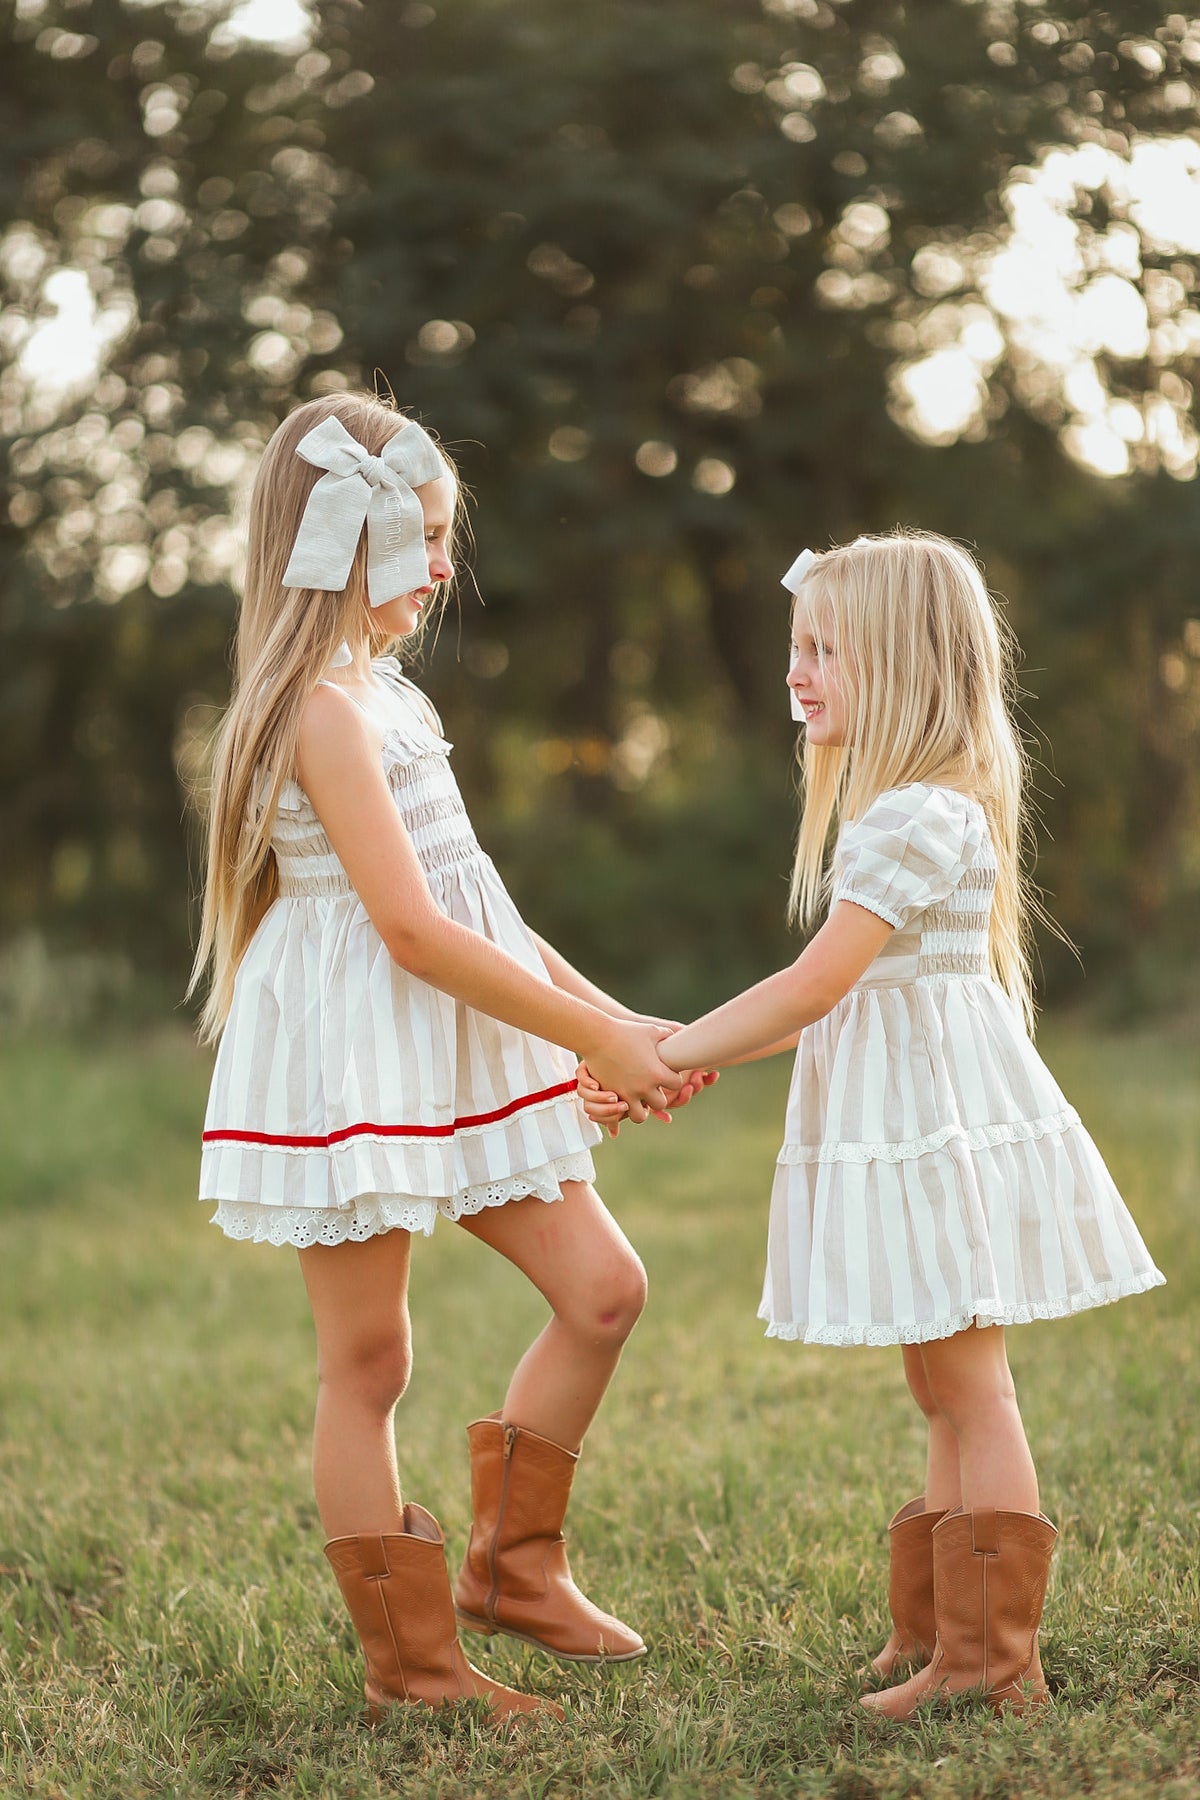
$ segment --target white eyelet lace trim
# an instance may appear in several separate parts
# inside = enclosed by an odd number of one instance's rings
[[[543,1166],[490,1183],[474,1185],[454,1196],[440,1198],[375,1194],[359,1196],[352,1206],[343,1209],[308,1207],[281,1208],[258,1202],[220,1201],[211,1221],[232,1239],[300,1248],[364,1240],[396,1228],[431,1235],[438,1214],[453,1221],[520,1198],[534,1197],[548,1204],[562,1199],[560,1183],[567,1180],[592,1181],[595,1172],[590,1152],[566,1154]]]
[[[929,1322],[900,1324],[807,1326],[799,1323],[772,1320],[765,1304],[759,1307],[758,1317],[768,1323],[767,1338],[835,1347],[881,1347],[928,1342],[948,1337],[977,1324],[981,1327],[1019,1324],[1064,1317],[1164,1285],[1165,1277],[1155,1268],[1144,1275],[1091,1286],[1076,1293],[1038,1302],[1008,1305],[995,1300],[978,1303],[947,1318]]]
[[[1008,1144],[1037,1140],[1044,1136],[1063,1132],[1081,1123],[1077,1111],[1069,1105],[1057,1113],[1034,1120],[1016,1121],[972,1127],[949,1125],[927,1135],[899,1142],[883,1143],[836,1141],[818,1145],[785,1144],[777,1157],[777,1164],[786,1166],[840,1162],[858,1164],[907,1161],[943,1149],[952,1141],[960,1142],[973,1151]]]

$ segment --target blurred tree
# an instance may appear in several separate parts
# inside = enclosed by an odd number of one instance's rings
[[[296,396],[380,372],[453,445],[480,496],[478,572],[488,610],[445,629],[431,669],[485,833],[535,919],[610,980],[626,969],[660,1005],[717,992],[775,955],[791,814],[782,672],[787,615],[777,573],[798,549],[905,520],[974,540],[1011,601],[1063,790],[1048,785],[1046,879],[1093,962],[1127,962],[1130,931],[1153,935],[1195,903],[1197,613],[1187,574],[1199,546],[1190,373],[1200,336],[1187,216],[1153,204],[1156,149],[1174,143],[1178,173],[1196,116],[1200,26],[1137,0],[1120,5],[792,0],[614,0],[565,10],[554,0],[452,0],[387,9],[321,4],[310,45],[287,56],[247,48],[199,6],[22,0],[0,89],[16,123],[0,253],[10,284],[0,405],[13,449],[0,716],[6,841],[0,924],[41,916],[180,965],[185,911],[174,765],[189,761],[188,709],[220,703],[236,541],[220,516],[264,436]],[[95,391],[63,410],[28,393],[29,327],[53,269],[82,271],[110,340]]]
[[[5,367],[0,383],[0,413],[11,469],[0,632],[0,766],[6,851],[0,883],[0,930],[34,921],[94,945],[121,944],[177,977],[186,955],[188,874],[177,766],[189,706],[222,696],[237,550],[224,514],[288,400],[297,360],[282,356],[267,325],[308,266],[298,242],[320,236],[339,178],[319,152],[319,135],[274,108],[283,66],[276,51],[250,50],[219,32],[220,15],[203,6],[124,6],[113,0],[39,6],[35,0],[8,13],[0,86],[8,150],[2,180]],[[311,349],[325,349],[341,337],[335,321],[296,304]],[[38,324],[55,305],[59,320],[39,335]]]
[[[491,674],[505,715],[531,724],[513,779],[528,784],[532,758],[551,763],[565,844],[564,924],[600,871],[657,811],[626,775],[649,762],[649,788],[690,788],[690,828],[707,835],[713,868],[744,867],[744,846],[720,835],[717,818],[760,826],[762,868],[783,864],[784,792],[762,784],[762,752],[784,756],[789,733],[779,687],[785,608],[775,578],[798,546],[912,521],[973,539],[1010,598],[1040,692],[1039,726],[1055,745],[1064,789],[1047,779],[1045,877],[1089,952],[1127,959],[1129,932],[1159,929],[1195,818],[1195,663],[1180,651],[1194,602],[1182,561],[1197,544],[1196,437],[1187,372],[1200,342],[1186,224],[1163,227],[1130,181],[1132,158],[1196,121],[1199,29],[1150,7],[852,4],[613,4],[569,16],[551,0],[515,5],[446,0],[387,17],[333,4],[322,9],[323,41],[346,47],[370,90],[329,119],[329,151],[361,181],[341,204],[316,278],[363,356],[449,437],[486,443],[479,563],[489,610],[485,655],[438,672],[452,711]],[[1073,673],[1091,662],[1094,716],[1123,718],[1124,754],[1098,756]],[[543,806],[523,829],[511,793],[501,795],[509,855],[528,837],[529,862],[547,886]],[[1078,304],[1074,342],[1048,343],[1035,307],[1054,307],[1053,276]],[[918,399],[931,372],[955,384],[950,427],[922,415]],[[1077,461],[1112,458],[1114,443],[1135,472],[1115,483]],[[1032,200],[1051,229],[1022,247],[1018,227]],[[706,819],[702,796],[717,784],[738,796]],[[697,944],[721,931],[722,880]],[[611,820],[573,840],[578,819],[599,810]],[[1128,553],[1115,561],[1106,540],[1117,530]]]

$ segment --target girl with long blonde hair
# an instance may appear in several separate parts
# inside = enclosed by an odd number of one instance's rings
[[[327,1554],[365,1651],[369,1707],[483,1697],[495,1717],[557,1707],[489,1680],[462,1657],[455,1622],[486,1635],[503,1631],[565,1660],[600,1663],[643,1655],[639,1634],[591,1603],[573,1583],[561,1530],[580,1447],[645,1299],[642,1264],[595,1192],[590,1147],[600,1135],[578,1107],[574,1066],[579,1049],[639,1119],[694,1091],[656,1053],[671,1025],[632,1012],[593,986],[523,923],[465,815],[438,717],[387,649],[417,641],[449,584],[457,482],[449,459],[422,427],[373,396],[339,393],[298,406],[267,444],[253,494],[234,695],[215,743],[202,923],[192,986],[209,976],[203,1034],[219,1042],[204,1132],[200,1191],[227,1236],[297,1248],[316,1328],[319,1377],[312,1465]],[[452,1594],[437,1521],[400,1492],[392,1417],[410,1373],[408,1282],[412,1233],[431,1233],[440,1214],[519,1266],[549,1302],[552,1317],[513,1373],[498,1412],[468,1427],[474,1515],[469,1548]]]
[[[864,1696],[864,1705],[898,1720],[932,1697],[979,1687],[995,1709],[1019,1709],[1046,1699],[1037,1639],[1056,1528],[1040,1513],[1038,1484],[1006,1358],[1005,1325],[1069,1315],[1163,1281],[1091,1140],[1034,1049],[1026,929],[1035,904],[1022,875],[1024,756],[1010,716],[1012,647],[972,557],[936,534],[900,532],[798,557],[783,583],[795,596],[789,685],[795,718],[803,720],[803,809],[792,886],[792,913],[817,932],[796,962],[665,1040],[659,1052],[671,1067],[720,1066],[796,1046],[796,1062],[772,1199],[762,1316],[770,1336],[828,1345],[901,1345],[907,1383],[929,1426],[924,1492],[899,1510],[890,1524],[892,1636],[873,1664],[884,1678],[903,1660],[921,1665],[907,1682]],[[581,1070],[588,1114],[615,1130],[626,1115],[620,1101]]]

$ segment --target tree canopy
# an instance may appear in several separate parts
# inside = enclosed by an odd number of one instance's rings
[[[4,843],[0,930],[129,949],[175,979],[186,958],[188,873],[180,805],[206,726],[224,699],[238,560],[238,505],[259,446],[298,397],[377,379],[452,445],[476,499],[474,573],[430,660],[426,681],[447,716],[476,822],[534,922],[601,977],[678,1008],[714,996],[777,956],[793,813],[781,571],[799,550],[901,523],[940,529],[976,545],[1022,639],[1045,831],[1039,876],[1093,971],[1144,973],[1183,955],[1197,888],[1196,419],[1200,23],[1136,0],[1112,7],[1005,0],[586,0],[449,0],[370,9],[335,0],[316,7],[309,42],[288,50],[249,45],[207,5],[24,0],[9,11],[0,85],[10,128],[0,224],[0,421],[9,449],[0,676]],[[69,292],[90,306],[96,372],[55,384],[41,315]],[[1067,987],[1072,966],[1050,946],[1048,978]]]

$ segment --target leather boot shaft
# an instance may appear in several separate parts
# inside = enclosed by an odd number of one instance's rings
[[[943,1696],[977,1689],[995,1711],[1022,1712],[1049,1702],[1040,1659],[1038,1637],[1057,1530],[1044,1516],[987,1508],[949,1511],[932,1530],[936,1646],[928,1667],[898,1686],[863,1697],[862,1705],[896,1721],[911,1718],[919,1705]]]
[[[949,1513],[934,1530],[934,1603],[938,1637],[936,1683],[951,1693],[978,1685],[997,1711],[1006,1707],[1018,1712],[1047,1698],[1037,1640],[1057,1531],[1044,1516],[982,1508]]]
[[[389,1704],[408,1702],[435,1706],[472,1698],[486,1698],[495,1718],[544,1709],[562,1714],[547,1703],[492,1682],[468,1662],[459,1646],[442,1535],[436,1521],[424,1508],[410,1503],[404,1507],[402,1533],[352,1535],[332,1540],[324,1548],[364,1651],[367,1666],[365,1692],[374,1718]]]
[[[926,1664],[932,1656],[934,1644],[932,1528],[945,1515],[945,1509],[927,1509],[924,1495],[916,1496],[897,1511],[889,1523],[889,1607],[893,1626],[886,1644],[871,1661],[870,1672],[887,1679],[900,1663]]]
[[[567,1660],[593,1661],[633,1659],[645,1652],[640,1636],[588,1600],[572,1578],[563,1530],[578,1454],[494,1415],[468,1426],[472,1477],[473,1523],[467,1555],[454,1590],[459,1621],[470,1629],[487,1633],[501,1631]]]
[[[936,1633],[934,1611],[933,1530],[945,1516],[945,1509],[926,1509],[924,1495],[915,1498],[898,1511],[889,1524],[889,1606],[893,1622],[901,1641],[900,1654],[927,1662],[933,1655]]]

